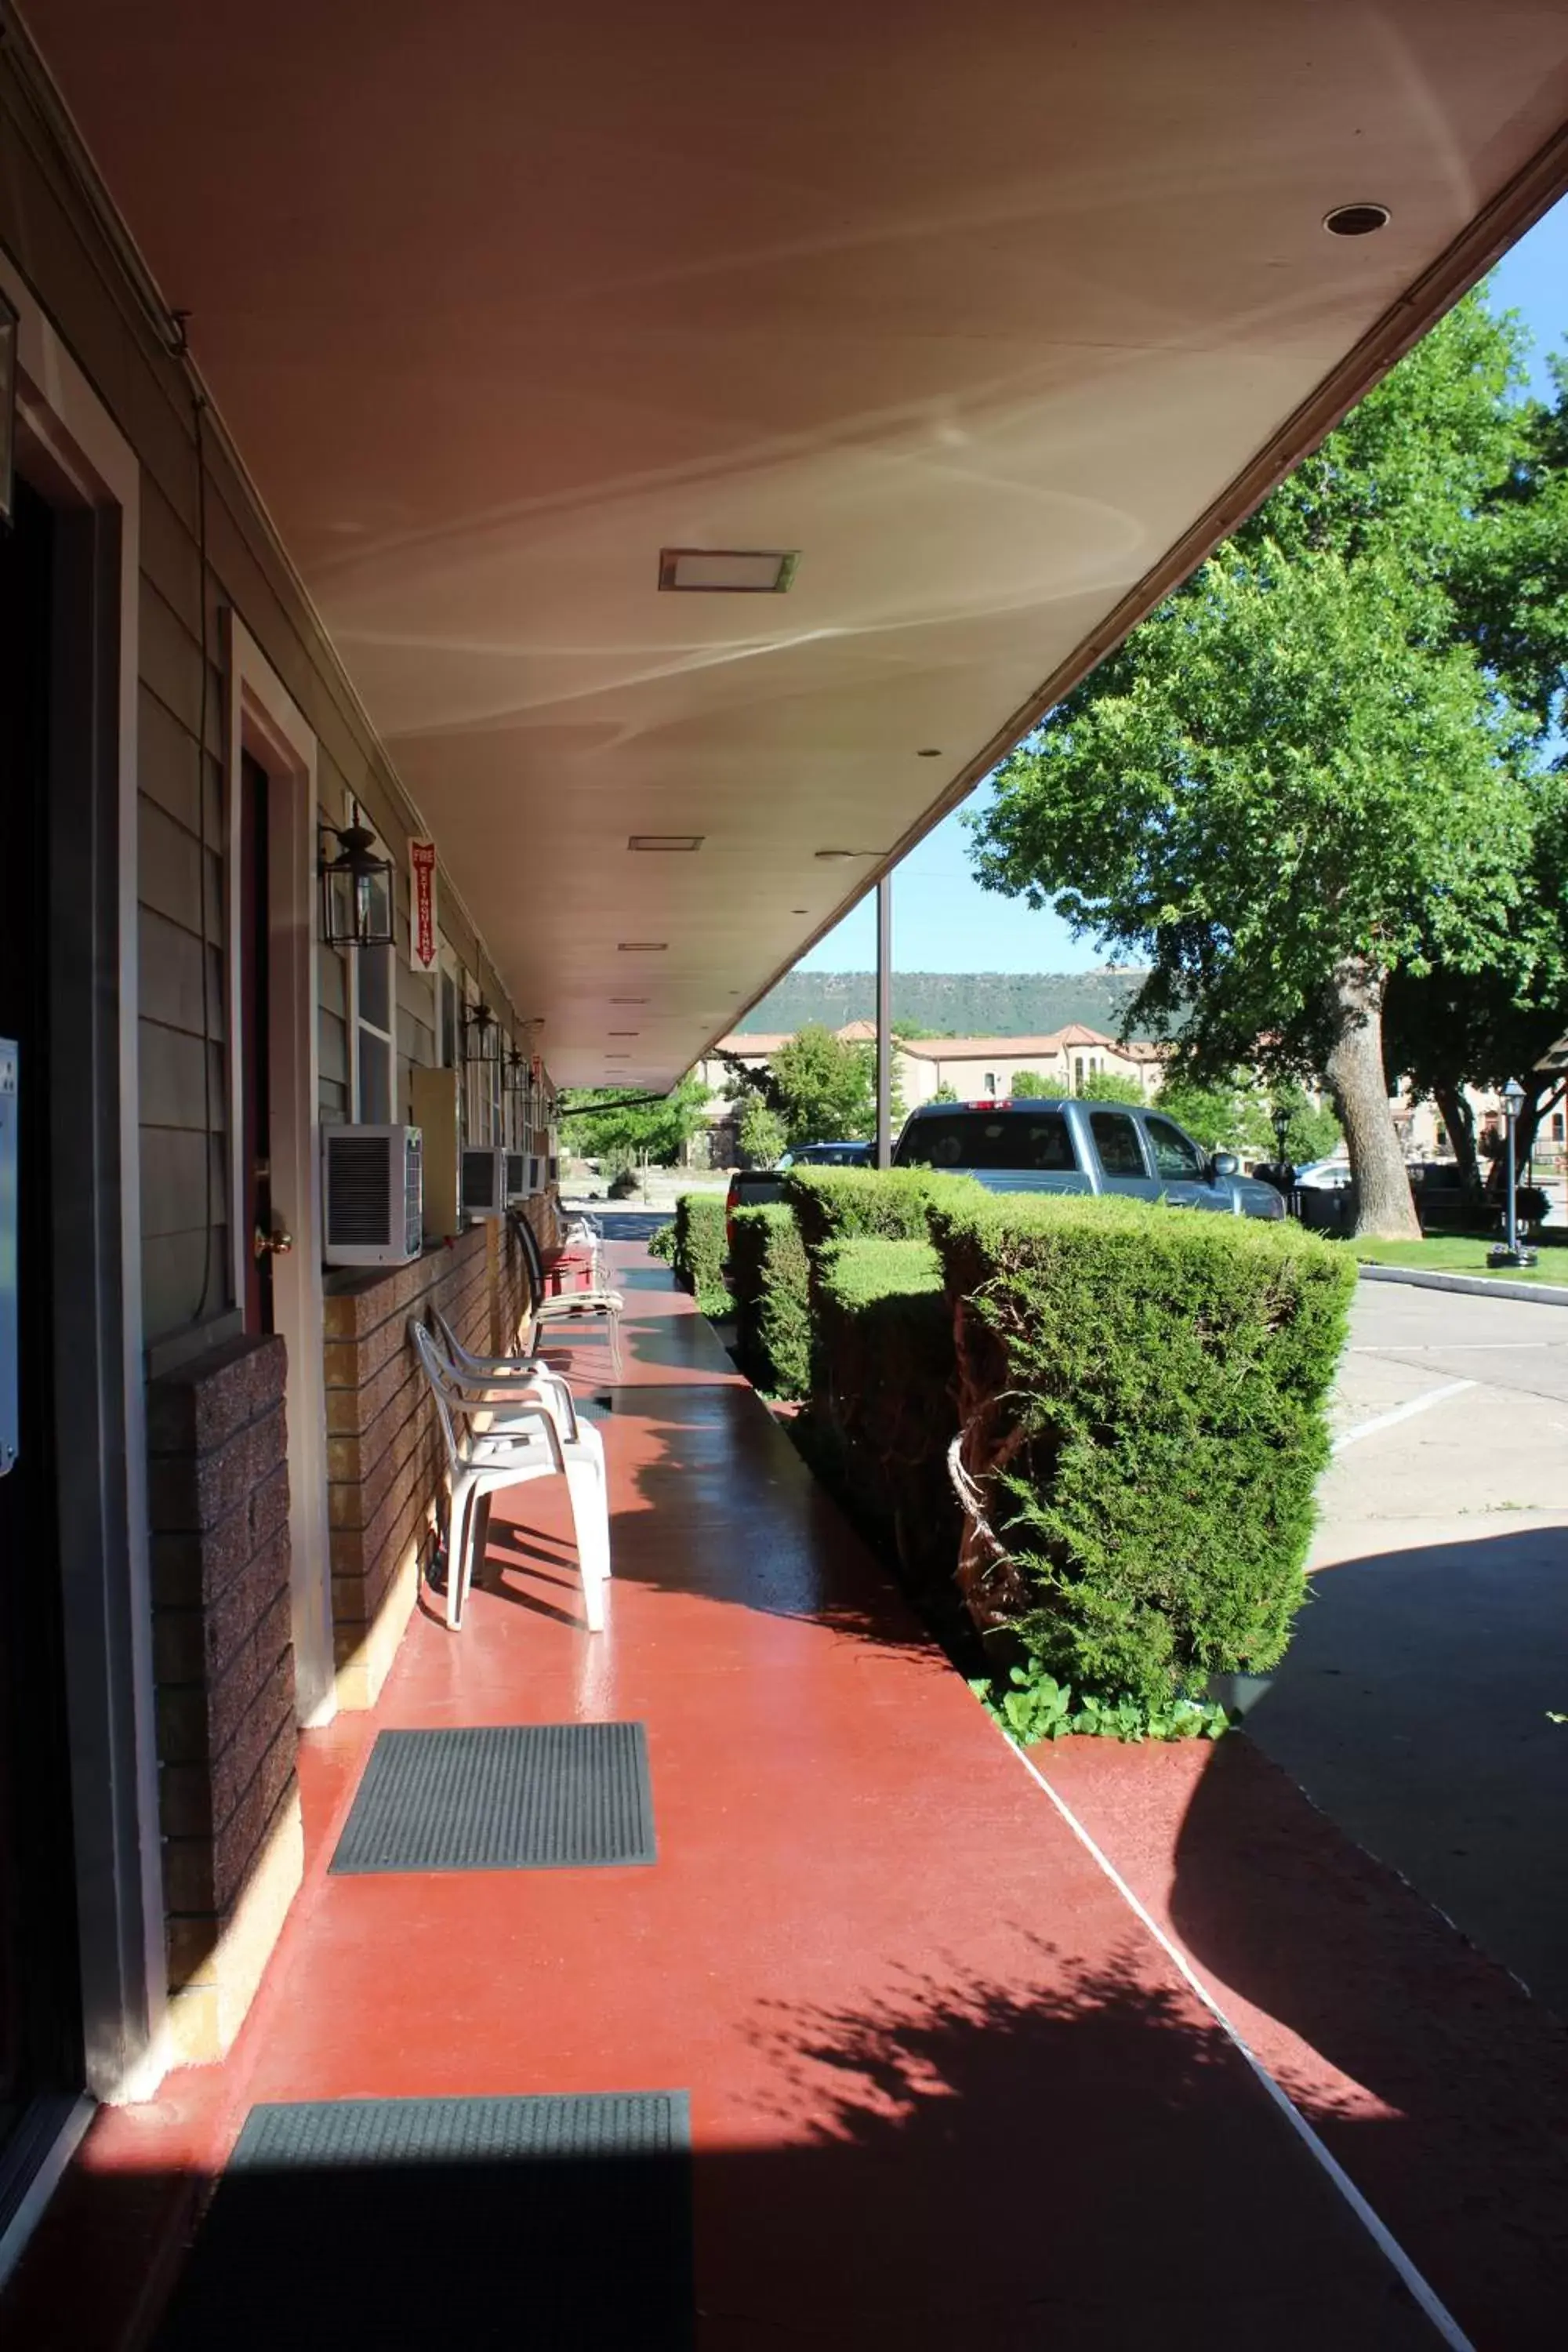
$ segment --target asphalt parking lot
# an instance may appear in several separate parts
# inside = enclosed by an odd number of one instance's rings
[[[1342,1828],[1402,1874],[1566,2020],[1568,2012],[1568,1726],[1551,1722],[1552,1711],[1568,1714],[1568,1307],[1363,1282],[1332,1406],[1337,1453],[1321,1487],[1321,1517],[1312,1556],[1314,1598],[1284,1664],[1247,1717],[1249,1731]]]

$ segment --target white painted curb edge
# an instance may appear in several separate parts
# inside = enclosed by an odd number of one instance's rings
[[[1394,1283],[1441,1291],[1511,1299],[1547,1306],[1568,1307],[1568,1286],[1511,1280],[1507,1277],[1471,1276],[1362,1262],[1357,1264],[1360,1280]]]

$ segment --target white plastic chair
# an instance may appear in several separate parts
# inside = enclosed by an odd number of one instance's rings
[[[433,1333],[416,1321],[408,1330],[433,1395],[447,1455],[451,1489],[447,1589],[447,1629],[458,1631],[472,1574],[474,1541],[479,1507],[494,1493],[542,1477],[559,1475],[565,1479],[583,1583],[584,1612],[590,1632],[604,1630],[605,1587],[609,1572],[608,1514],[603,1467],[580,1443],[564,1445],[549,1404],[516,1394],[499,1405],[460,1377],[445,1358]]]
[[[494,1391],[498,1414],[505,1414],[507,1398],[536,1396],[551,1412],[563,1447],[582,1446],[604,1475],[604,1443],[598,1428],[580,1416],[567,1379],[538,1356],[483,1357],[465,1347],[440,1309],[431,1308],[429,1321],[439,1345],[464,1388]]]

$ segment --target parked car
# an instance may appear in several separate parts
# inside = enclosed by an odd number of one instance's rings
[[[873,1143],[858,1141],[810,1142],[782,1153],[776,1166],[781,1171],[798,1165],[868,1166],[875,1163],[875,1147]]]
[[[1309,1163],[1296,1171],[1295,1181],[1296,1188],[1315,1191],[1332,1191],[1348,1187],[1352,1180],[1348,1159],[1340,1154],[1330,1158]]]
[[[784,1171],[780,1168],[736,1170],[731,1175],[726,1200],[726,1247],[733,1245],[734,1219],[738,1209],[755,1207],[782,1199]]]
[[[910,1113],[892,1156],[897,1167],[924,1166],[970,1174],[990,1189],[1006,1192],[1110,1193],[1271,1221],[1285,1217],[1287,1205],[1278,1188],[1245,1175],[1231,1154],[1210,1155],[1171,1118],[1154,1110],[1069,1098],[1049,1098],[926,1105]]]
[[[808,1143],[785,1151],[773,1168],[740,1170],[732,1175],[726,1203],[726,1244],[732,1243],[735,1210],[761,1205],[783,1199],[783,1176],[791,1167],[818,1165],[862,1166],[874,1164],[875,1145],[851,1141]]]

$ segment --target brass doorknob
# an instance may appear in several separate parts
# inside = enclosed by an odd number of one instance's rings
[[[279,1255],[289,1254],[293,1245],[292,1235],[279,1224],[269,1234],[258,1225],[255,1230],[253,1243],[254,1255],[258,1261],[268,1255]]]

